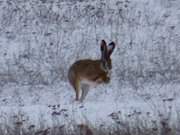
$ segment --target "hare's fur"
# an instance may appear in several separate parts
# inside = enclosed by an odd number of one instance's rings
[[[104,40],[102,40],[101,46],[102,58],[98,60],[95,60],[87,59],[76,61],[74,64],[73,63],[69,69],[68,74],[68,78],[70,83],[74,89],[76,94],[76,100],[79,100],[80,94],[80,90],[82,90],[82,92],[80,100],[82,101],[88,93],[89,87],[95,87],[99,84],[104,83],[108,83],[110,80],[110,75],[109,77],[110,69],[112,68],[110,56],[112,52],[110,53],[107,51],[109,51]],[[112,51],[114,51],[113,50],[109,50]],[[108,52],[109,53],[109,57],[108,54]],[[113,44],[115,45],[114,42]],[[114,47],[112,48],[114,49]]]

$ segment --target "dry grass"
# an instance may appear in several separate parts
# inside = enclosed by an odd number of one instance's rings
[[[179,116],[178,114],[177,121],[173,121],[168,118],[160,118],[156,120],[143,119],[140,115],[142,114],[138,112],[134,112],[137,114],[132,114],[135,116],[129,115],[128,115],[126,119],[122,118],[120,114],[120,112],[114,112],[107,117],[109,117],[113,120],[113,124],[111,126],[107,126],[106,123],[102,123],[102,124],[97,126],[93,126],[90,124],[81,124],[71,123],[68,125],[57,125],[53,127],[45,127],[42,122],[42,125],[38,125],[38,127],[32,124],[25,128],[25,127],[21,121],[16,122],[15,121],[13,126],[10,126],[1,124],[0,127],[0,135],[179,135],[180,133]]]

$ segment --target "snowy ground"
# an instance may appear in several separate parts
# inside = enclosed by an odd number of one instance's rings
[[[45,127],[51,127],[70,124],[72,122],[80,124],[83,123],[89,123],[93,125],[100,125],[106,122],[106,126],[111,125],[115,121],[116,117],[120,117],[121,121],[131,118],[130,121],[133,121],[133,117],[137,115],[142,119],[150,120],[151,121],[165,119],[173,123],[179,122],[177,118],[180,113],[180,106],[179,108],[180,101],[179,97],[180,86],[176,84],[152,85],[146,86],[137,90],[131,88],[114,86],[112,90],[111,86],[115,83],[106,86],[99,86],[93,89],[89,92],[87,97],[83,103],[78,102],[74,101],[74,92],[67,82],[62,82],[57,85],[50,86],[46,86],[40,85],[32,87],[28,86],[19,86],[10,84],[1,88],[0,101],[0,123],[3,125],[7,125],[22,124],[23,126],[28,128],[33,125],[38,128],[43,125]],[[149,123],[151,127],[152,123]]]
[[[87,123],[94,125],[111,124],[116,122],[131,121],[137,122],[137,118],[146,121],[150,127],[157,126],[155,121],[166,121],[176,127],[180,127],[180,53],[180,7],[179,0],[75,0],[31,0],[27,1],[15,0],[4,0],[0,2],[0,132],[19,124],[27,129],[35,128],[42,129],[49,127],[54,127],[72,123]],[[100,58],[99,44],[103,38],[108,42],[113,41],[117,44],[112,56],[113,70],[113,74],[111,83],[107,85],[102,85],[92,89],[83,103],[74,102],[75,93],[67,81],[67,72],[70,65],[75,61],[79,59],[90,58]]]

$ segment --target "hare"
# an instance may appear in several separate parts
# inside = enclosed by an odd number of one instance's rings
[[[70,83],[74,89],[75,90],[76,98],[77,102],[78,100],[82,101],[84,100],[89,90],[89,87],[94,87],[102,83],[109,83],[110,81],[110,75],[112,67],[111,57],[110,59],[110,57],[115,47],[115,43],[113,42],[111,42],[107,47],[105,40],[102,40],[101,43],[100,47],[101,53],[101,59],[93,60],[89,59],[79,60],[74,63],[74,65],[73,63],[69,69],[68,74],[68,78]],[[81,93],[81,98],[80,95],[80,91]]]

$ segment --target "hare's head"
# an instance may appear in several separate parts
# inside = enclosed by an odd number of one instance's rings
[[[115,43],[113,42],[109,43],[109,44],[108,46],[104,40],[102,40],[101,43],[101,64],[102,68],[105,72],[109,72],[112,68],[111,55],[115,47]]]

